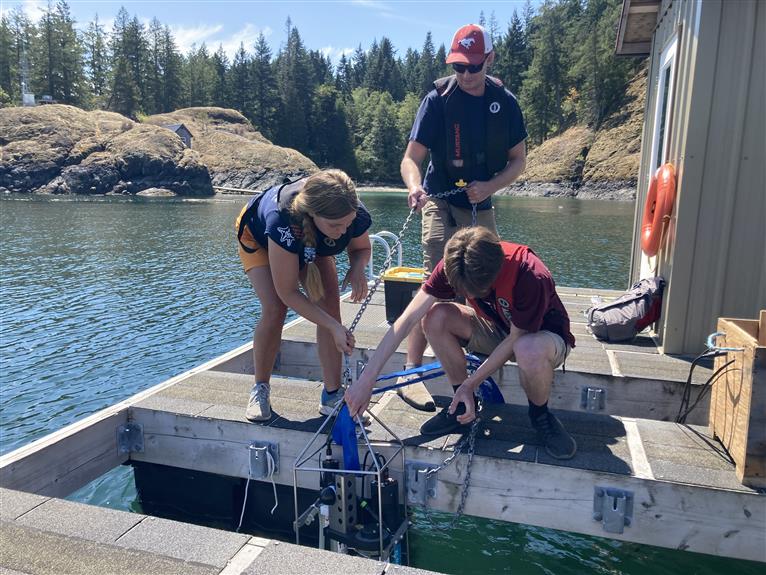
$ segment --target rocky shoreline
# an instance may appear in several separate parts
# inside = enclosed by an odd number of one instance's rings
[[[500,191],[495,195],[504,196],[536,198],[572,198],[588,200],[635,201],[636,195],[636,180],[616,180],[610,181],[587,182],[581,185],[557,182],[526,182],[516,183]],[[357,191],[364,193],[384,192],[389,193],[406,193],[406,188],[402,186],[393,186],[389,184],[361,183],[357,182]]]

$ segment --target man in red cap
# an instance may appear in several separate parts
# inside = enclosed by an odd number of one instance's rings
[[[446,63],[452,65],[454,75],[434,81],[434,88],[422,101],[412,128],[400,169],[402,178],[408,189],[408,203],[411,208],[422,209],[422,242],[426,274],[430,274],[443,255],[445,244],[459,228],[475,225],[481,225],[497,233],[491,196],[517,179],[526,166],[526,131],[522,114],[515,97],[498,80],[486,75],[495,58],[491,36],[479,25],[471,24],[462,27],[455,33]],[[409,405],[424,411],[435,411],[435,404],[422,382],[398,389],[400,395]],[[427,342],[421,326],[417,324],[408,337],[407,368],[421,365]],[[424,178],[420,168],[430,151],[430,160]]]

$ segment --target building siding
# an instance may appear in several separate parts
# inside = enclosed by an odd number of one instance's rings
[[[657,333],[665,353],[697,353],[703,349],[706,336],[714,330],[719,316],[757,317],[758,310],[766,306],[766,194],[764,187],[766,176],[764,97],[764,37],[766,33],[766,3],[753,1],[725,2],[718,0],[666,0],[662,5],[653,39],[641,165],[631,275],[633,279],[658,274],[669,280],[662,317]],[[679,34],[675,81],[667,158],[677,169],[677,194],[675,207],[667,233],[667,246],[654,258],[648,258],[640,252],[640,221],[649,181],[660,55],[675,35]]]

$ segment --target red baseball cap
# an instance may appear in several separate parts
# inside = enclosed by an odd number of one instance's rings
[[[490,36],[483,27],[475,24],[470,24],[460,28],[455,34],[453,38],[449,54],[446,60],[447,64],[457,63],[466,64],[479,64],[483,62],[488,54],[493,50],[492,41]]]

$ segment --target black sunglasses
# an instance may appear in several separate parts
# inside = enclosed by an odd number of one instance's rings
[[[456,73],[461,74],[467,71],[471,74],[475,74],[481,71],[485,63],[487,58],[485,57],[480,64],[467,64],[453,63],[452,66],[453,69]]]

